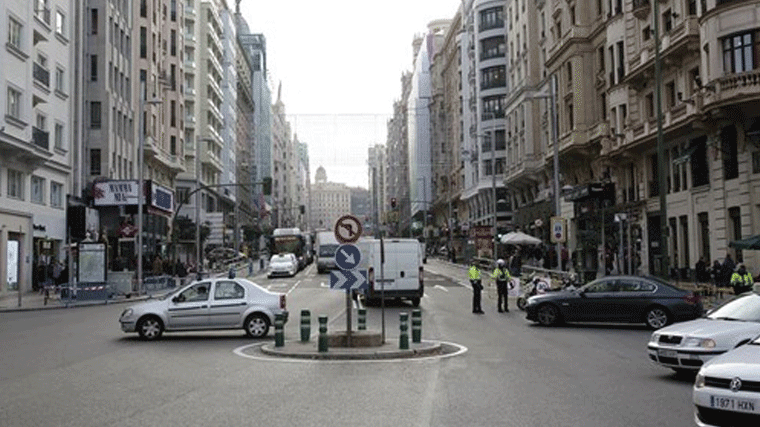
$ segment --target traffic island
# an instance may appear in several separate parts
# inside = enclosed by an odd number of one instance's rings
[[[351,331],[350,338],[346,331],[340,331],[328,334],[327,336],[328,344],[328,348],[341,347],[377,347],[382,346],[382,337],[380,332],[368,331],[364,330],[362,331]]]
[[[320,360],[367,360],[390,359],[407,359],[421,357],[438,356],[457,352],[461,348],[435,341],[425,341],[410,344],[408,349],[400,350],[398,339],[390,339],[378,346],[350,347],[337,347],[331,346],[327,352],[320,352],[316,343],[312,342],[303,342],[296,340],[286,341],[284,346],[278,348],[272,343],[257,346],[264,355],[275,357]],[[352,333],[352,341],[356,335]]]

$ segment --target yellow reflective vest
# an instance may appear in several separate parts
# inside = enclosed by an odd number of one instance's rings
[[[510,280],[511,276],[508,270],[506,269],[502,270],[497,267],[493,272],[491,276],[492,278],[497,280],[498,281],[503,281],[505,282]]]
[[[468,274],[469,280],[479,280],[481,279],[481,275],[480,271],[477,266],[472,265],[469,269]]]
[[[750,286],[753,285],[753,279],[752,274],[748,272],[743,276],[737,272],[733,272],[730,283],[731,285],[738,284],[742,284],[746,286]]]

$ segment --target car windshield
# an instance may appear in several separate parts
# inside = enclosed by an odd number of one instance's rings
[[[750,321],[755,322],[760,322],[760,295],[753,293],[739,296],[727,302],[708,314],[707,318],[715,320]]]
[[[328,244],[326,245],[321,245],[319,248],[319,256],[322,257],[334,257],[337,250],[338,246],[337,244]]]

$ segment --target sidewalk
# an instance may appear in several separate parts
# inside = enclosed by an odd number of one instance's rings
[[[13,292],[0,296],[0,312],[34,311],[98,305],[113,304],[134,303],[151,298],[151,295],[145,295],[129,297],[122,295],[115,295],[107,299],[104,298],[78,301],[78,300],[61,299],[59,295],[52,292],[46,302],[45,297],[42,293],[35,291],[28,292],[23,292],[21,296],[21,304],[19,305],[18,293]],[[237,277],[247,277],[251,278],[258,277],[266,268],[266,262],[262,270],[257,260],[253,264],[253,274],[248,275],[248,266],[246,265],[237,269]],[[213,275],[221,275],[226,276],[229,271],[216,271],[211,273]],[[161,294],[177,288],[170,288],[165,290],[153,293],[153,295]],[[193,274],[185,278],[187,284],[194,278]]]

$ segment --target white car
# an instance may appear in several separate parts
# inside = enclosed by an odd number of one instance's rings
[[[149,300],[125,309],[119,320],[122,330],[129,333],[137,332],[142,339],[151,340],[159,338],[163,332],[201,330],[244,329],[249,336],[258,338],[266,336],[277,315],[281,315],[286,323],[288,316],[286,305],[286,295],[269,291],[244,278],[212,278],[191,283],[176,291],[155,299]]]
[[[697,374],[693,390],[693,400],[695,407],[695,421],[699,427],[736,426],[760,426],[760,336],[746,344],[709,361]]]
[[[294,276],[297,274],[299,266],[298,260],[294,254],[290,253],[284,253],[282,254],[277,254],[272,256],[270,260],[268,274],[269,278],[276,276]]]
[[[647,350],[650,360],[659,365],[673,369],[677,372],[695,372],[711,359],[748,342],[760,334],[760,295],[750,291],[732,299],[711,311],[703,318],[674,324],[654,332],[647,346]]]

